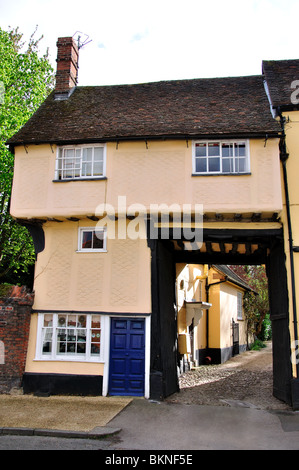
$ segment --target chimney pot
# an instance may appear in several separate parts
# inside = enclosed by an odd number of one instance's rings
[[[65,37],[57,39],[57,66],[56,75],[55,98],[58,99],[64,99],[69,97],[71,92],[74,91],[77,84],[78,76],[78,66],[79,52],[78,47],[76,43],[72,37]]]

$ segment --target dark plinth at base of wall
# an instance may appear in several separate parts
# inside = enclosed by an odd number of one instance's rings
[[[196,358],[198,365],[211,364],[221,364],[227,361],[236,354],[241,353],[246,351],[247,347],[246,345],[239,345],[238,352],[231,347],[219,349],[217,348],[209,348],[198,350],[196,352]]]
[[[150,376],[150,398],[153,400],[161,401],[164,397],[163,388],[163,381],[162,372],[156,371],[151,371]]]
[[[102,395],[103,376],[80,375],[58,374],[28,373],[24,373],[22,381],[23,392],[26,394],[32,393],[39,396],[62,395],[94,396]]]

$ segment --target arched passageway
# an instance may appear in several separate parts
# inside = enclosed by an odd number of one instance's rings
[[[227,229],[203,229],[203,245],[197,249],[186,249],[188,242],[181,238],[165,240],[157,239],[147,241],[151,249],[152,261],[152,307],[150,385],[151,397],[155,399],[162,399],[178,391],[177,358],[177,334],[175,300],[175,263],[210,264],[235,264],[246,265],[266,264],[269,286],[270,316],[272,323],[273,353],[273,393],[275,397],[291,405],[291,380],[292,376],[290,354],[288,295],[283,238],[282,229],[263,229],[249,230]]]

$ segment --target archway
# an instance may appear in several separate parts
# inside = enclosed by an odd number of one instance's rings
[[[290,356],[289,320],[288,305],[288,295],[283,236],[282,229],[257,229],[251,230],[229,229],[203,229],[203,245],[198,249],[186,249],[188,242],[184,237],[174,239],[170,236],[169,240],[148,240],[152,257],[152,295],[151,360],[151,397],[155,399],[162,399],[178,391],[177,360],[177,334],[175,302],[175,263],[238,265],[266,264],[269,284],[270,316],[272,323],[273,359],[273,393],[275,397],[291,405],[291,384],[292,374]]]

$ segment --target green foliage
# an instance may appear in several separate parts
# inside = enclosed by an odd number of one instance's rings
[[[22,35],[17,28],[9,31],[4,31],[0,28],[0,149],[0,278],[3,283],[9,275],[13,282],[18,282],[24,273],[28,273],[35,260],[33,243],[27,229],[19,225],[10,215],[9,211],[13,174],[14,158],[5,142],[20,129],[42,103],[53,87],[54,81],[54,73],[48,59],[48,51],[40,58],[39,53],[39,43],[42,38],[34,39],[35,31],[32,35],[27,45],[22,40]]]
[[[257,266],[230,266],[254,291],[245,292],[243,299],[243,305],[245,317],[247,321],[247,327],[248,333],[262,340],[266,340],[271,339],[272,334],[271,325],[269,314],[268,283],[265,267],[261,265]]]
[[[262,324],[262,328],[260,334],[257,336],[262,340],[267,341],[272,339],[272,326],[269,313],[267,313],[264,320]]]
[[[260,339],[256,339],[252,345],[251,344],[250,350],[259,350],[266,347],[266,344],[262,341]]]
[[[10,292],[12,288],[12,285],[7,283],[2,283],[4,284],[0,284],[0,298],[6,297]]]

